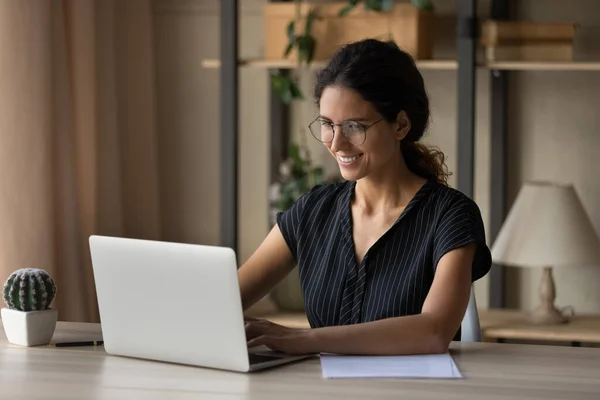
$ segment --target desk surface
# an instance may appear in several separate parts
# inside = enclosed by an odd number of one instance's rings
[[[132,359],[107,355],[102,347],[62,348],[43,347],[25,348],[8,344],[1,328],[0,339],[0,382],[2,398],[92,399],[193,399],[202,398],[233,399],[308,398],[331,399],[378,399],[382,398],[423,399],[549,399],[600,399],[600,349],[489,343],[452,343],[451,353],[464,378],[455,380],[373,379],[327,380],[322,378],[320,364],[316,358],[255,373],[246,374]],[[100,339],[100,326],[96,324],[70,323],[59,322],[53,341]]]
[[[545,326],[532,324],[527,321],[525,313],[520,310],[498,309],[480,311],[480,320],[483,333],[486,339],[515,339],[574,342],[600,343],[600,315],[577,315],[570,317],[568,323],[557,325]]]
[[[559,325],[549,326],[535,325],[527,322],[524,311],[508,309],[481,309],[479,313],[480,325],[485,340],[506,339],[573,342],[600,343],[600,315],[576,315],[570,318],[568,323]],[[291,312],[262,316],[282,325],[303,328],[309,326],[305,313]]]

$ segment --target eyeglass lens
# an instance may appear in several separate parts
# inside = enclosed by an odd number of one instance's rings
[[[316,120],[309,127],[313,136],[318,140],[322,142],[332,142],[334,135],[334,129],[337,129],[338,134],[340,131],[340,126],[334,126],[331,122],[322,120]],[[365,129],[360,123],[353,121],[344,121],[341,127],[341,131],[347,140],[355,144],[363,144],[365,137]]]

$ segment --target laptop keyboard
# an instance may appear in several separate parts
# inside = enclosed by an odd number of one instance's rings
[[[272,361],[281,359],[283,357],[277,356],[263,355],[259,354],[249,353],[249,360],[250,364],[255,364]]]

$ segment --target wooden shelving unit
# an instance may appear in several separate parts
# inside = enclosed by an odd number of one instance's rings
[[[559,72],[564,71],[580,72],[591,71],[600,72],[600,61],[539,62],[519,61],[486,62],[478,61],[479,38],[477,0],[456,0],[456,59],[428,60],[417,60],[416,64],[421,70],[442,71],[453,71],[456,80],[457,160],[457,181],[456,188],[468,196],[474,196],[476,111],[477,97],[477,71],[489,71],[490,81],[489,91],[490,109],[489,117],[490,135],[490,168],[488,172],[491,180],[489,199],[489,233],[488,240],[492,243],[506,216],[507,210],[508,121],[509,117],[508,96],[509,80],[514,72],[523,71]],[[238,53],[239,40],[238,29],[239,21],[237,11],[239,0],[221,0],[221,50],[217,59],[208,59],[201,62],[202,67],[220,70],[221,100],[221,169],[222,179],[221,196],[224,202],[221,208],[221,226],[222,244],[236,249],[237,235],[238,163],[237,159],[238,141],[238,74],[240,68],[259,68],[286,73],[290,70],[298,68],[297,62],[293,60],[240,59]],[[277,165],[284,159],[289,121],[289,105],[285,104],[272,92],[269,103],[271,170],[271,179],[277,174]],[[493,265],[490,275],[489,307],[502,308],[506,306],[505,274],[503,266]],[[491,0],[489,19],[510,21],[509,0]],[[324,62],[312,62],[308,68],[321,68]]]

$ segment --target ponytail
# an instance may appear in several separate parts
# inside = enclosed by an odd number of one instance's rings
[[[423,144],[408,140],[401,140],[401,152],[408,169],[413,173],[429,180],[433,180],[441,184],[448,186],[448,178],[451,174],[448,169],[445,163],[445,155],[438,149],[433,147],[429,147]]]

